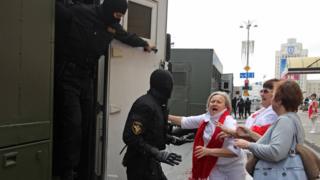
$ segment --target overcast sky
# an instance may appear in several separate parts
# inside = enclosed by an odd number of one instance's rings
[[[216,52],[223,65],[223,73],[234,73],[235,85],[242,85],[244,80],[239,78],[239,72],[244,72],[243,68],[245,65],[241,58],[241,41],[246,40],[247,36],[247,31],[238,27],[245,21],[252,20],[259,27],[250,29],[250,39],[255,41],[254,55],[250,59],[249,65],[256,78],[251,80],[251,82],[259,81],[263,80],[263,75],[266,75],[266,79],[274,77],[275,51],[280,50],[281,44],[286,43],[288,38],[296,38],[297,42],[303,43],[303,49],[308,49],[308,53],[309,57],[316,56],[320,56],[320,25],[319,21],[320,15],[320,0],[169,0],[168,19],[168,27],[167,32],[172,35],[173,48],[213,48]]]

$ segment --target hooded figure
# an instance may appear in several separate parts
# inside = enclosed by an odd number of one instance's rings
[[[98,8],[99,13],[103,21],[106,25],[110,25],[112,24],[119,23],[121,19],[114,17],[114,13],[120,13],[124,15],[126,13],[128,5],[127,2],[127,0],[104,0],[104,2]]]
[[[94,168],[94,163],[95,142],[94,138],[95,128],[95,109],[94,88],[97,65],[99,58],[107,53],[110,43],[114,38],[119,40],[124,43],[134,47],[143,47],[146,52],[151,52],[151,48],[148,43],[136,35],[126,32],[119,23],[120,19],[125,13],[127,9],[127,0],[105,0],[102,5],[98,7],[81,3],[77,3],[67,6],[63,3],[56,1],[55,16],[55,40],[54,71],[55,75],[54,88],[54,130],[53,134],[54,138],[53,147],[53,176],[60,176],[60,180],[75,180],[75,175],[79,177],[78,180],[88,180],[95,179]],[[112,33],[107,29],[114,24]]]
[[[165,70],[157,69],[159,70],[155,70],[151,75],[150,80],[150,88],[149,93],[157,99],[162,104],[167,105],[168,100],[171,96],[172,91],[173,87],[173,78],[170,72]]]
[[[138,98],[132,106],[127,119],[123,133],[123,141],[128,147],[122,163],[127,169],[127,180],[167,180],[162,170],[160,163],[161,162],[171,165],[178,165],[182,157],[174,153],[170,153],[165,151],[166,146],[165,145],[169,143],[176,145],[180,145],[191,141],[185,139],[181,139],[167,134],[167,129],[168,125],[167,120],[168,116],[167,103],[171,95],[173,84],[173,79],[169,71],[159,69],[154,71],[151,75],[150,80],[150,88],[148,93]]]

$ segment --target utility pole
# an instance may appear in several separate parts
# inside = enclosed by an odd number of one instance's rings
[[[249,59],[250,43],[250,28],[253,27],[259,27],[255,24],[253,24],[253,22],[249,20],[247,22],[243,22],[245,23],[239,27],[242,28],[246,28],[247,30],[247,34],[246,51],[246,67],[245,65],[244,69],[246,72],[246,78],[244,82],[244,89],[243,96],[249,96],[248,89],[249,91],[249,81],[248,77],[249,75],[248,73],[250,69],[249,63]]]

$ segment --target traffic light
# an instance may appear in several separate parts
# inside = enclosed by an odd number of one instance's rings
[[[249,89],[249,80],[247,79],[245,80],[244,81],[244,89],[247,90]]]
[[[249,80],[247,79],[244,80],[244,85],[243,90],[244,88],[243,95],[244,96],[249,96],[248,89],[249,91]]]

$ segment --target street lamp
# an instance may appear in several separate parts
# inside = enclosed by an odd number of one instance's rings
[[[244,96],[249,96],[248,90],[249,88],[248,71],[250,70],[249,61],[249,52],[250,48],[249,43],[250,45],[250,38],[249,40],[250,34],[250,28],[253,27],[258,27],[255,23],[254,25],[252,21],[248,20],[248,21],[243,23],[243,25],[240,25],[240,28],[246,28],[247,30],[247,35],[246,52],[246,64],[245,68],[244,68],[246,72],[246,76],[244,92]]]

